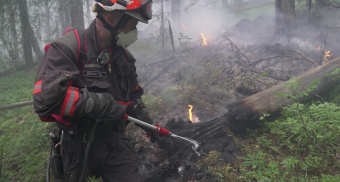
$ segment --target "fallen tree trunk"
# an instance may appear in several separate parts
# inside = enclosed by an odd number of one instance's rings
[[[238,144],[234,134],[239,135],[245,135],[244,131],[252,125],[258,123],[258,119],[262,114],[267,113],[274,115],[282,110],[282,107],[292,104],[294,100],[283,97],[275,97],[276,92],[283,92],[287,89],[284,84],[288,82],[283,83],[228,105],[229,111],[221,117],[204,122],[192,123],[188,120],[175,119],[168,121],[165,127],[175,134],[181,136],[193,139],[201,144],[196,151],[192,149],[193,144],[184,140],[177,138],[167,138],[171,141],[165,142],[159,142],[160,146],[168,154],[159,156],[157,162],[153,162],[147,158],[142,161],[141,165],[143,181],[165,181],[170,179],[174,181],[179,181],[202,180],[207,177],[209,178],[209,174],[204,167],[200,167],[197,162],[204,159],[211,152],[215,151],[219,153],[219,162],[226,164],[227,163],[233,164],[239,155],[240,151],[242,150],[242,146]],[[325,92],[337,83],[335,76],[324,76],[331,74],[336,68],[340,67],[340,58],[339,58],[315,68],[297,77],[297,79],[302,78],[300,84],[301,90],[305,90],[317,78],[320,82],[315,90],[308,96],[303,97],[298,101],[304,101],[309,99],[317,93]],[[139,153],[143,155],[150,154],[149,148],[145,148],[139,149]],[[159,161],[164,161],[161,166]]]
[[[277,113],[282,110],[282,107],[292,104],[295,100],[285,97],[276,97],[278,91],[282,93],[286,90],[286,86],[287,81],[268,89],[228,105],[228,108],[230,108],[229,112],[221,118],[226,118],[230,124],[230,129],[236,134],[240,134],[244,133],[245,129],[252,125],[258,121],[259,117],[265,113],[272,114]],[[306,90],[311,83],[315,80],[319,80],[320,83],[317,86],[309,95],[302,97],[297,101],[301,102],[305,101],[318,94],[324,92],[339,82],[340,81],[335,79],[336,75],[330,75],[336,68],[340,68],[340,57],[323,65],[306,72],[295,79],[302,79],[300,83],[301,90]]]
[[[22,101],[24,102],[20,102],[12,104],[1,106],[0,107],[0,111],[2,110],[9,109],[17,107],[24,106],[28,105],[33,104],[33,101]]]

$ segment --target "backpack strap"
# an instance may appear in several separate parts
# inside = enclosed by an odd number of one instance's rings
[[[76,36],[78,43],[78,47],[77,56],[76,65],[80,72],[81,73],[83,69],[87,59],[87,38],[85,34],[85,30],[80,30],[78,31],[75,29],[73,30]]]

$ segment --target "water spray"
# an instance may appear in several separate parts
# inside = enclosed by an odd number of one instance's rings
[[[198,148],[200,144],[196,141],[192,139],[185,137],[179,136],[175,134],[170,132],[169,130],[162,128],[157,125],[155,126],[137,119],[127,115],[125,115],[125,119],[134,122],[136,124],[140,125],[155,131],[160,133],[162,135],[167,135],[173,137],[182,139],[189,142],[193,144],[192,148],[199,156],[201,155],[197,152],[197,148]]]

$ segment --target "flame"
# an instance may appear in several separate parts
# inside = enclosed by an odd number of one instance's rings
[[[192,123],[196,123],[199,122],[199,118],[192,112],[193,106],[192,105],[188,105],[188,107],[190,107],[188,112],[189,114],[189,119]]]
[[[202,43],[200,44],[206,46],[207,45],[207,41],[203,32],[200,33],[202,34],[200,34],[202,38]]]
[[[189,119],[193,124],[193,119],[192,112],[193,106],[192,105],[188,105],[189,108],[190,106],[189,113]]]
[[[321,48],[319,45],[317,48],[319,51],[320,49],[323,57],[323,60],[327,62],[328,61],[332,60],[333,59],[333,55],[332,51],[328,50],[330,51],[326,51],[325,49],[321,49]]]
[[[188,28],[186,26],[182,24],[182,29],[186,30]]]
[[[328,60],[332,59],[333,55],[334,54],[330,51],[327,51],[325,54],[325,61],[330,61]]]

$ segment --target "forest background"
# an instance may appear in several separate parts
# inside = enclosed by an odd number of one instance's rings
[[[139,25],[139,41],[129,48],[137,59],[137,67],[141,85],[145,87],[146,93],[143,98],[155,119],[165,121],[173,117],[187,118],[187,103],[199,108],[197,112],[202,121],[221,115],[227,111],[225,104],[250,95],[238,90],[253,81],[253,75],[244,75],[233,78],[232,82],[225,77],[222,64],[209,52],[202,57],[203,61],[199,62],[196,56],[208,49],[216,49],[219,40],[226,35],[235,35],[234,44],[244,51],[251,45],[243,42],[255,42],[259,39],[246,39],[248,35],[260,30],[265,34],[270,34],[272,43],[278,42],[282,45],[290,45],[298,34],[297,27],[301,24],[326,29],[329,33],[314,35],[322,50],[318,51],[316,46],[312,47],[314,54],[305,54],[321,65],[329,49],[333,48],[332,57],[339,57],[338,47],[330,47],[332,39],[339,45],[340,25],[340,0],[254,0],[244,1],[221,0],[217,1],[189,0],[154,0],[153,20],[147,25]],[[309,103],[301,103],[297,101],[292,105],[285,107],[281,116],[265,121],[266,115],[262,117],[262,122],[260,127],[248,131],[245,137],[234,136],[242,151],[240,155],[232,164],[222,161],[221,151],[211,151],[197,163],[197,168],[206,171],[204,178],[182,180],[215,181],[340,181],[339,130],[340,123],[339,104],[339,88],[337,84],[332,90]],[[0,77],[0,106],[26,101],[31,101],[37,65],[44,53],[44,46],[59,37],[66,28],[82,29],[88,26],[96,15],[91,12],[94,1],[88,0],[14,0],[10,1],[0,0]],[[0,181],[45,181],[49,142],[49,132],[54,128],[53,124],[40,122],[34,112],[33,105],[27,105],[0,111]],[[177,70],[173,75],[177,84],[172,84],[172,78],[157,80],[157,75],[150,75],[150,68],[163,73],[164,67],[151,67],[161,62],[175,60],[176,56],[185,60],[185,71],[169,63],[171,70]],[[299,90],[299,80],[295,80],[293,74],[283,77],[291,82],[287,85],[287,92],[277,96],[296,98],[309,92]],[[273,28],[267,32],[260,28],[248,29],[241,22],[255,21],[259,17]],[[248,88],[255,93],[282,81],[278,79],[254,90],[252,85]],[[245,39],[237,38],[235,27],[242,32]],[[259,76],[266,77],[269,72],[261,71]],[[204,39],[208,40],[208,48],[204,48]],[[227,53],[221,60],[231,59]],[[208,89],[201,89],[202,84]],[[340,74],[335,70],[334,75]],[[171,72],[165,72],[162,76]],[[244,83],[239,85],[234,83]]]

